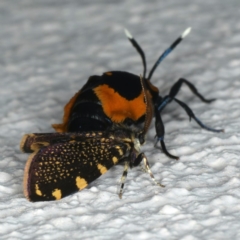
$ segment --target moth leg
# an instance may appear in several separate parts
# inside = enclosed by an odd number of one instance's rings
[[[198,119],[190,108],[185,103],[181,101],[176,98],[173,99],[185,110],[189,117],[190,122],[192,118],[193,118],[200,127],[209,131],[216,132],[224,132],[224,129],[216,129],[209,127],[204,124]]]
[[[157,140],[155,144],[155,146],[157,145],[158,141],[160,142],[162,149],[163,153],[164,153],[169,157],[177,160],[180,158],[177,156],[175,156],[169,153],[166,148],[165,144],[164,139],[165,130],[164,125],[162,121],[160,113],[157,108],[157,106],[155,106],[155,127],[157,136]]]
[[[207,99],[202,96],[198,91],[194,85],[187,80],[183,78],[180,78],[172,87],[168,95],[164,97],[163,98],[159,96],[157,102],[155,106],[155,118],[156,116],[155,126],[157,134],[157,140],[156,145],[158,141],[159,141],[161,145],[162,149],[165,154],[171,158],[177,159],[179,158],[175,156],[170,154],[167,150],[165,146],[164,139],[164,127],[160,114],[165,107],[173,100],[177,102],[185,111],[188,115],[190,119],[190,121],[192,117],[200,127],[209,131],[216,132],[222,132],[225,130],[221,129],[216,129],[209,127],[204,124],[198,119],[190,108],[183,102],[175,98],[181,88],[182,84],[185,83],[189,88],[192,92],[194,94],[202,101],[206,103],[210,103],[216,99]]]
[[[207,99],[202,96],[198,91],[194,85],[187,80],[183,78],[180,78],[172,87],[169,94],[169,97],[173,99],[178,93],[183,83],[185,83],[189,88],[192,92],[194,94],[202,101],[206,103],[212,103],[210,102],[217,100],[215,99]]]
[[[151,170],[147,159],[145,155],[145,154],[142,153],[143,160],[145,169],[146,169],[146,173],[147,171],[150,176],[153,182],[157,185],[161,187],[165,187],[165,186],[158,182],[156,180]]]
[[[223,129],[214,129],[209,127],[205,125],[195,116],[193,112],[186,104],[175,98],[181,88],[181,87],[184,82],[189,88],[192,92],[194,94],[202,101],[206,103],[210,103],[216,100],[214,99],[207,99],[205,98],[200,94],[195,86],[187,80],[183,78],[180,78],[172,87],[168,95],[161,99],[161,101],[159,105],[158,106],[158,111],[161,112],[165,107],[165,106],[173,100],[175,100],[185,111],[188,115],[190,119],[193,118],[199,126],[209,131],[216,132],[223,132]]]
[[[121,184],[119,192],[119,194],[118,194],[120,199],[122,199],[123,192],[124,186],[126,180],[129,167],[129,161],[125,161],[125,164],[123,173],[121,179]]]

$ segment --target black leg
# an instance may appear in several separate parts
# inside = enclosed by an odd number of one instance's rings
[[[165,107],[168,103],[169,103],[175,98],[179,91],[183,83],[185,83],[196,96],[204,102],[207,103],[211,103],[211,102],[216,100],[214,99],[205,99],[198,91],[194,85],[187,80],[182,78],[180,78],[172,87],[168,95],[161,99],[161,101],[158,106],[158,111],[161,112]]]
[[[187,80],[183,78],[180,78],[172,87],[168,96],[172,99],[177,95],[183,83],[185,83],[195,95],[199,97],[202,101],[206,103],[210,103],[216,99],[205,99],[198,91],[194,85]]]
[[[181,78],[172,86],[172,87],[168,95],[164,97],[158,107],[158,111],[161,112],[165,107],[165,106],[173,100],[174,100],[185,110],[188,115],[190,119],[192,118],[196,121],[199,126],[209,131],[218,132],[222,132],[225,130],[221,129],[214,129],[209,127],[205,125],[196,117],[191,109],[183,102],[175,98],[175,97],[178,93],[183,83],[187,84],[187,85],[194,94],[200,98],[203,102],[208,103],[209,103],[215,100],[216,99],[205,99],[198,91],[194,85],[185,79]]]
[[[162,150],[168,157],[178,160],[179,158],[179,157],[172,155],[168,152],[165,146],[164,139],[165,130],[164,127],[161,117],[160,113],[157,109],[157,105],[155,108],[155,126],[157,137],[157,141],[155,145],[156,145],[158,141],[160,142],[162,149]]]
[[[175,97],[178,93],[183,83],[185,83],[196,96],[200,98],[203,102],[208,103],[210,103],[216,99],[205,99],[198,91],[194,85],[185,79],[181,78],[172,86],[172,87],[168,95],[163,98],[162,99],[159,95],[159,101],[157,101],[158,106],[155,106],[155,116],[156,118],[155,125],[157,136],[157,142],[159,141],[162,147],[163,152],[168,156],[171,158],[178,159],[178,157],[171,155],[167,150],[165,146],[164,139],[164,127],[160,114],[162,111],[166,106],[168,104],[173,100],[174,100],[185,110],[188,115],[190,119],[192,118],[196,121],[199,126],[209,131],[218,132],[222,132],[225,130],[221,129],[214,129],[209,127],[205,125],[195,116],[193,112],[186,104],[175,98]]]
[[[200,127],[209,131],[216,132],[224,132],[224,130],[222,129],[214,129],[205,125],[196,117],[191,109],[183,102],[175,98],[173,99],[185,110],[189,117],[190,120],[190,122],[192,117]]]

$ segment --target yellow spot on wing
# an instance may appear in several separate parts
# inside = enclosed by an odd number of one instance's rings
[[[33,143],[30,148],[32,148],[30,149],[34,152],[45,146],[48,146],[49,144],[49,142],[35,142],[37,143]]]
[[[103,174],[108,171],[106,167],[100,164],[98,164],[97,167],[99,170],[101,174]]]
[[[77,178],[76,176],[76,184],[79,190],[81,190],[87,186],[88,184],[85,179],[78,176]]]
[[[57,200],[61,199],[62,195],[61,190],[59,189],[55,189],[52,193],[52,197],[53,195],[56,199]]]
[[[121,156],[123,155],[123,152],[121,148],[119,148],[118,151]]]
[[[42,193],[39,189],[39,187],[37,183],[35,186],[36,194],[40,196],[42,196]]]
[[[112,159],[112,160],[115,165],[118,161],[117,157],[114,156]]]

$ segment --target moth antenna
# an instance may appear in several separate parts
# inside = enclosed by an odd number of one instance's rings
[[[168,48],[163,52],[155,63],[150,72],[149,73],[149,74],[147,79],[150,80],[154,72],[157,67],[175,47],[190,33],[191,29],[191,27],[189,27],[171,44],[169,48]]]
[[[151,123],[151,122],[153,115],[153,107],[151,103],[151,97],[148,91],[146,91],[146,87],[145,82],[141,75],[140,76],[140,80],[144,96],[145,103],[146,105],[146,109],[145,120],[143,129],[142,133],[144,137],[146,133]]]
[[[147,68],[145,56],[144,52],[140,46],[137,42],[133,37],[129,31],[125,28],[124,30],[125,34],[129,40],[132,44],[133,46],[137,51],[140,55],[142,60],[143,66],[143,77],[145,80]]]

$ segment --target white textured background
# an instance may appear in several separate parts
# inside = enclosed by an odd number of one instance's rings
[[[122,1],[97,1],[29,0],[0,1],[0,156],[0,239],[64,239],[68,237],[75,239],[176,239],[188,240],[197,239],[240,239],[240,125],[239,121],[240,113],[240,4],[239,0],[172,0],[146,1],[142,0]],[[202,103],[184,86],[178,98],[188,103],[198,117],[210,126],[225,129],[225,133],[219,134],[208,132],[200,129],[195,122],[190,123],[184,111],[174,102],[164,112],[163,118],[166,126],[166,145],[171,153],[181,156],[178,162],[168,158],[160,150],[153,147],[154,128],[150,129],[147,142],[143,149],[148,157],[156,178],[166,185],[165,190],[153,185],[149,176],[137,168],[130,171],[122,201],[117,196],[118,182],[122,174],[123,166],[117,166],[113,168],[83,191],[55,202],[30,203],[24,198],[22,190],[23,171],[28,155],[20,152],[19,143],[23,134],[34,132],[52,132],[51,124],[60,122],[65,104],[69,99],[85,82],[90,75],[99,74],[108,70],[125,70],[139,75],[142,71],[141,60],[123,34],[123,27],[127,27],[136,38],[145,50],[149,66],[151,66],[162,51],[188,26],[192,26],[192,32],[162,64],[154,74],[153,82],[160,90],[162,95],[167,94],[173,83],[182,76],[190,80],[206,98],[218,98],[215,102],[209,105]]]

